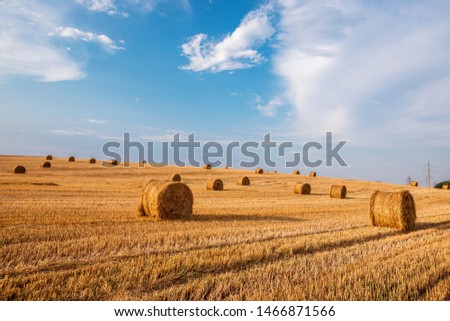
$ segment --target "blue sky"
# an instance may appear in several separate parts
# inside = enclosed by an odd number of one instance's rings
[[[450,3],[446,1],[313,1],[137,0],[47,0],[0,0],[0,154],[40,155],[49,153],[62,156],[73,154],[79,157],[101,156],[102,144],[109,140],[121,140],[124,132],[129,132],[135,141],[172,141],[174,133],[180,132],[183,137],[193,132],[200,141],[262,141],[265,134],[270,132],[274,141],[294,141],[299,148],[310,140],[324,141],[326,132],[332,131],[335,141],[346,140],[341,154],[349,166],[322,167],[316,170],[323,175],[403,183],[408,175],[423,185],[427,160],[433,164],[433,183],[450,178]]]

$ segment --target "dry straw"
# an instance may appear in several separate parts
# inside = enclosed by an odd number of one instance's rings
[[[411,194],[406,190],[402,191],[394,192],[387,192],[375,191],[370,198],[370,210],[369,215],[373,226],[390,227],[405,231],[407,230],[411,230],[414,226],[416,218],[416,213],[414,200]]]
[[[13,168],[13,173],[18,174],[24,174],[26,173],[26,169],[25,167],[21,165],[18,165]]]
[[[300,171],[298,170],[294,170],[293,173],[295,175],[300,175]]]
[[[316,175],[317,175],[315,171],[311,171],[309,175],[311,177],[316,177]]]
[[[311,188],[310,184],[304,183],[297,183],[294,188],[294,194],[307,195],[311,193]]]
[[[178,174],[173,174],[173,175],[169,177],[168,181],[176,182],[180,182],[181,180],[181,176]]]
[[[75,162],[75,157],[74,156],[70,156],[68,159],[69,162]]]
[[[265,171],[261,168],[256,168],[255,171],[256,174],[263,174],[264,172]]]
[[[43,168],[51,168],[51,163],[48,161],[47,161],[41,164],[42,169]]]
[[[345,185],[332,185],[330,191],[330,197],[332,198],[336,198],[341,199],[346,198],[347,190],[347,189]]]
[[[409,183],[410,186],[417,187],[418,186],[418,182],[414,181],[413,181]]]
[[[141,216],[148,216],[154,219],[159,220],[187,219],[192,215],[193,209],[193,195],[189,187],[185,184],[181,182],[166,182],[155,180],[150,180],[144,187],[142,191],[140,202],[138,205],[138,211]]]
[[[46,158],[46,160],[52,160],[53,158],[53,156],[51,155],[47,155]]]
[[[223,190],[223,181],[219,179],[211,179],[213,180],[209,180],[206,184],[206,189],[209,190],[214,190],[216,191]]]
[[[442,184],[442,189],[449,190],[449,185],[447,184],[443,185]]]
[[[246,176],[242,176],[237,179],[237,184],[240,185],[246,186],[250,185],[250,179]]]
[[[96,163],[96,159],[94,158],[90,158],[89,161],[90,164],[95,164]]]
[[[211,164],[206,164],[202,167],[205,169],[211,169]]]

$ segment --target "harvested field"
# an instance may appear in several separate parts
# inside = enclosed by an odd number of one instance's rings
[[[53,158],[51,170],[39,167],[43,157],[22,157],[0,156],[0,300],[450,300],[450,193],[444,190],[323,177],[302,176],[302,182],[310,184],[313,192],[305,198],[291,192],[299,177],[291,173],[260,175],[253,170],[185,168],[156,168],[149,166],[140,169],[136,162],[129,168],[92,166],[87,159],[69,163],[66,158]],[[156,221],[135,215],[141,189],[150,178],[164,180],[175,172],[179,173],[194,195],[192,220]],[[375,191],[396,191],[408,188],[414,198],[417,218],[415,228],[408,233],[385,227],[373,227],[368,217],[370,196]],[[330,186],[334,184],[345,184],[348,190],[345,201],[329,198]],[[205,190],[205,182],[217,177],[223,181],[225,189],[217,193]],[[13,175],[11,168],[20,163],[27,168],[26,175]],[[236,185],[239,176],[247,176],[252,183],[248,186]]]

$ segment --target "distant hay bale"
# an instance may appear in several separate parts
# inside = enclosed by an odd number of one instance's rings
[[[300,171],[298,170],[294,170],[293,173],[295,175],[300,175]]]
[[[255,171],[256,174],[263,174],[264,172],[265,171],[261,168],[256,168]]]
[[[223,190],[223,181],[220,179],[211,179],[213,180],[209,180],[206,184],[206,189],[209,190],[214,190],[216,191]]]
[[[192,215],[194,198],[190,188],[185,184],[181,182],[166,182],[155,180],[151,180],[143,187],[141,195],[140,202],[138,205],[138,211],[141,216],[148,216],[154,219],[161,220],[188,219]]]
[[[414,187],[418,187],[418,182],[416,181],[411,181],[409,184],[409,185]]]
[[[274,173],[279,173],[276,171],[276,170],[272,172]]]
[[[347,190],[345,185],[332,185],[330,191],[330,197],[333,198],[343,199],[346,198]]]
[[[26,173],[26,169],[25,167],[21,165],[18,165],[13,168],[13,173],[16,174],[24,174]]]
[[[442,184],[442,189],[447,190],[449,190],[449,185],[447,184],[443,185]]]
[[[94,158],[90,158],[89,161],[90,164],[95,164],[96,163],[96,159]]]
[[[237,184],[239,185],[246,186],[250,185],[250,179],[246,176],[242,176],[237,179]]]
[[[178,174],[173,174],[173,175],[169,177],[168,181],[176,182],[180,182],[181,180],[181,176]]]
[[[118,165],[118,161],[115,159],[113,160],[111,160],[110,164],[113,166],[117,166]]]
[[[318,174],[314,171],[311,171],[309,175],[311,177],[316,177],[317,175]]]
[[[226,166],[225,165],[224,169],[228,169],[230,167]]]
[[[204,164],[203,168],[206,169],[211,169],[211,164]]]
[[[311,188],[310,184],[304,183],[297,183],[294,188],[294,194],[307,195],[311,193]]]
[[[146,160],[142,160],[142,163],[145,164],[148,162]]]
[[[70,156],[68,159],[69,162],[75,162],[75,157],[74,156]]]
[[[405,231],[410,230],[414,227],[416,218],[416,213],[414,200],[411,194],[406,190],[402,191],[396,192],[386,192],[376,191],[371,195],[370,202],[370,208],[369,215],[373,226],[390,227]]]
[[[52,160],[53,158],[53,156],[51,155],[47,155],[46,158],[46,160]]]
[[[47,161],[41,164],[42,169],[43,168],[51,168],[51,163],[48,161]]]

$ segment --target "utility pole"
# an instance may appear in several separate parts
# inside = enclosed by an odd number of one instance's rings
[[[406,181],[408,186],[409,184],[410,186],[410,184],[412,181],[412,179],[410,175],[409,174]]]

